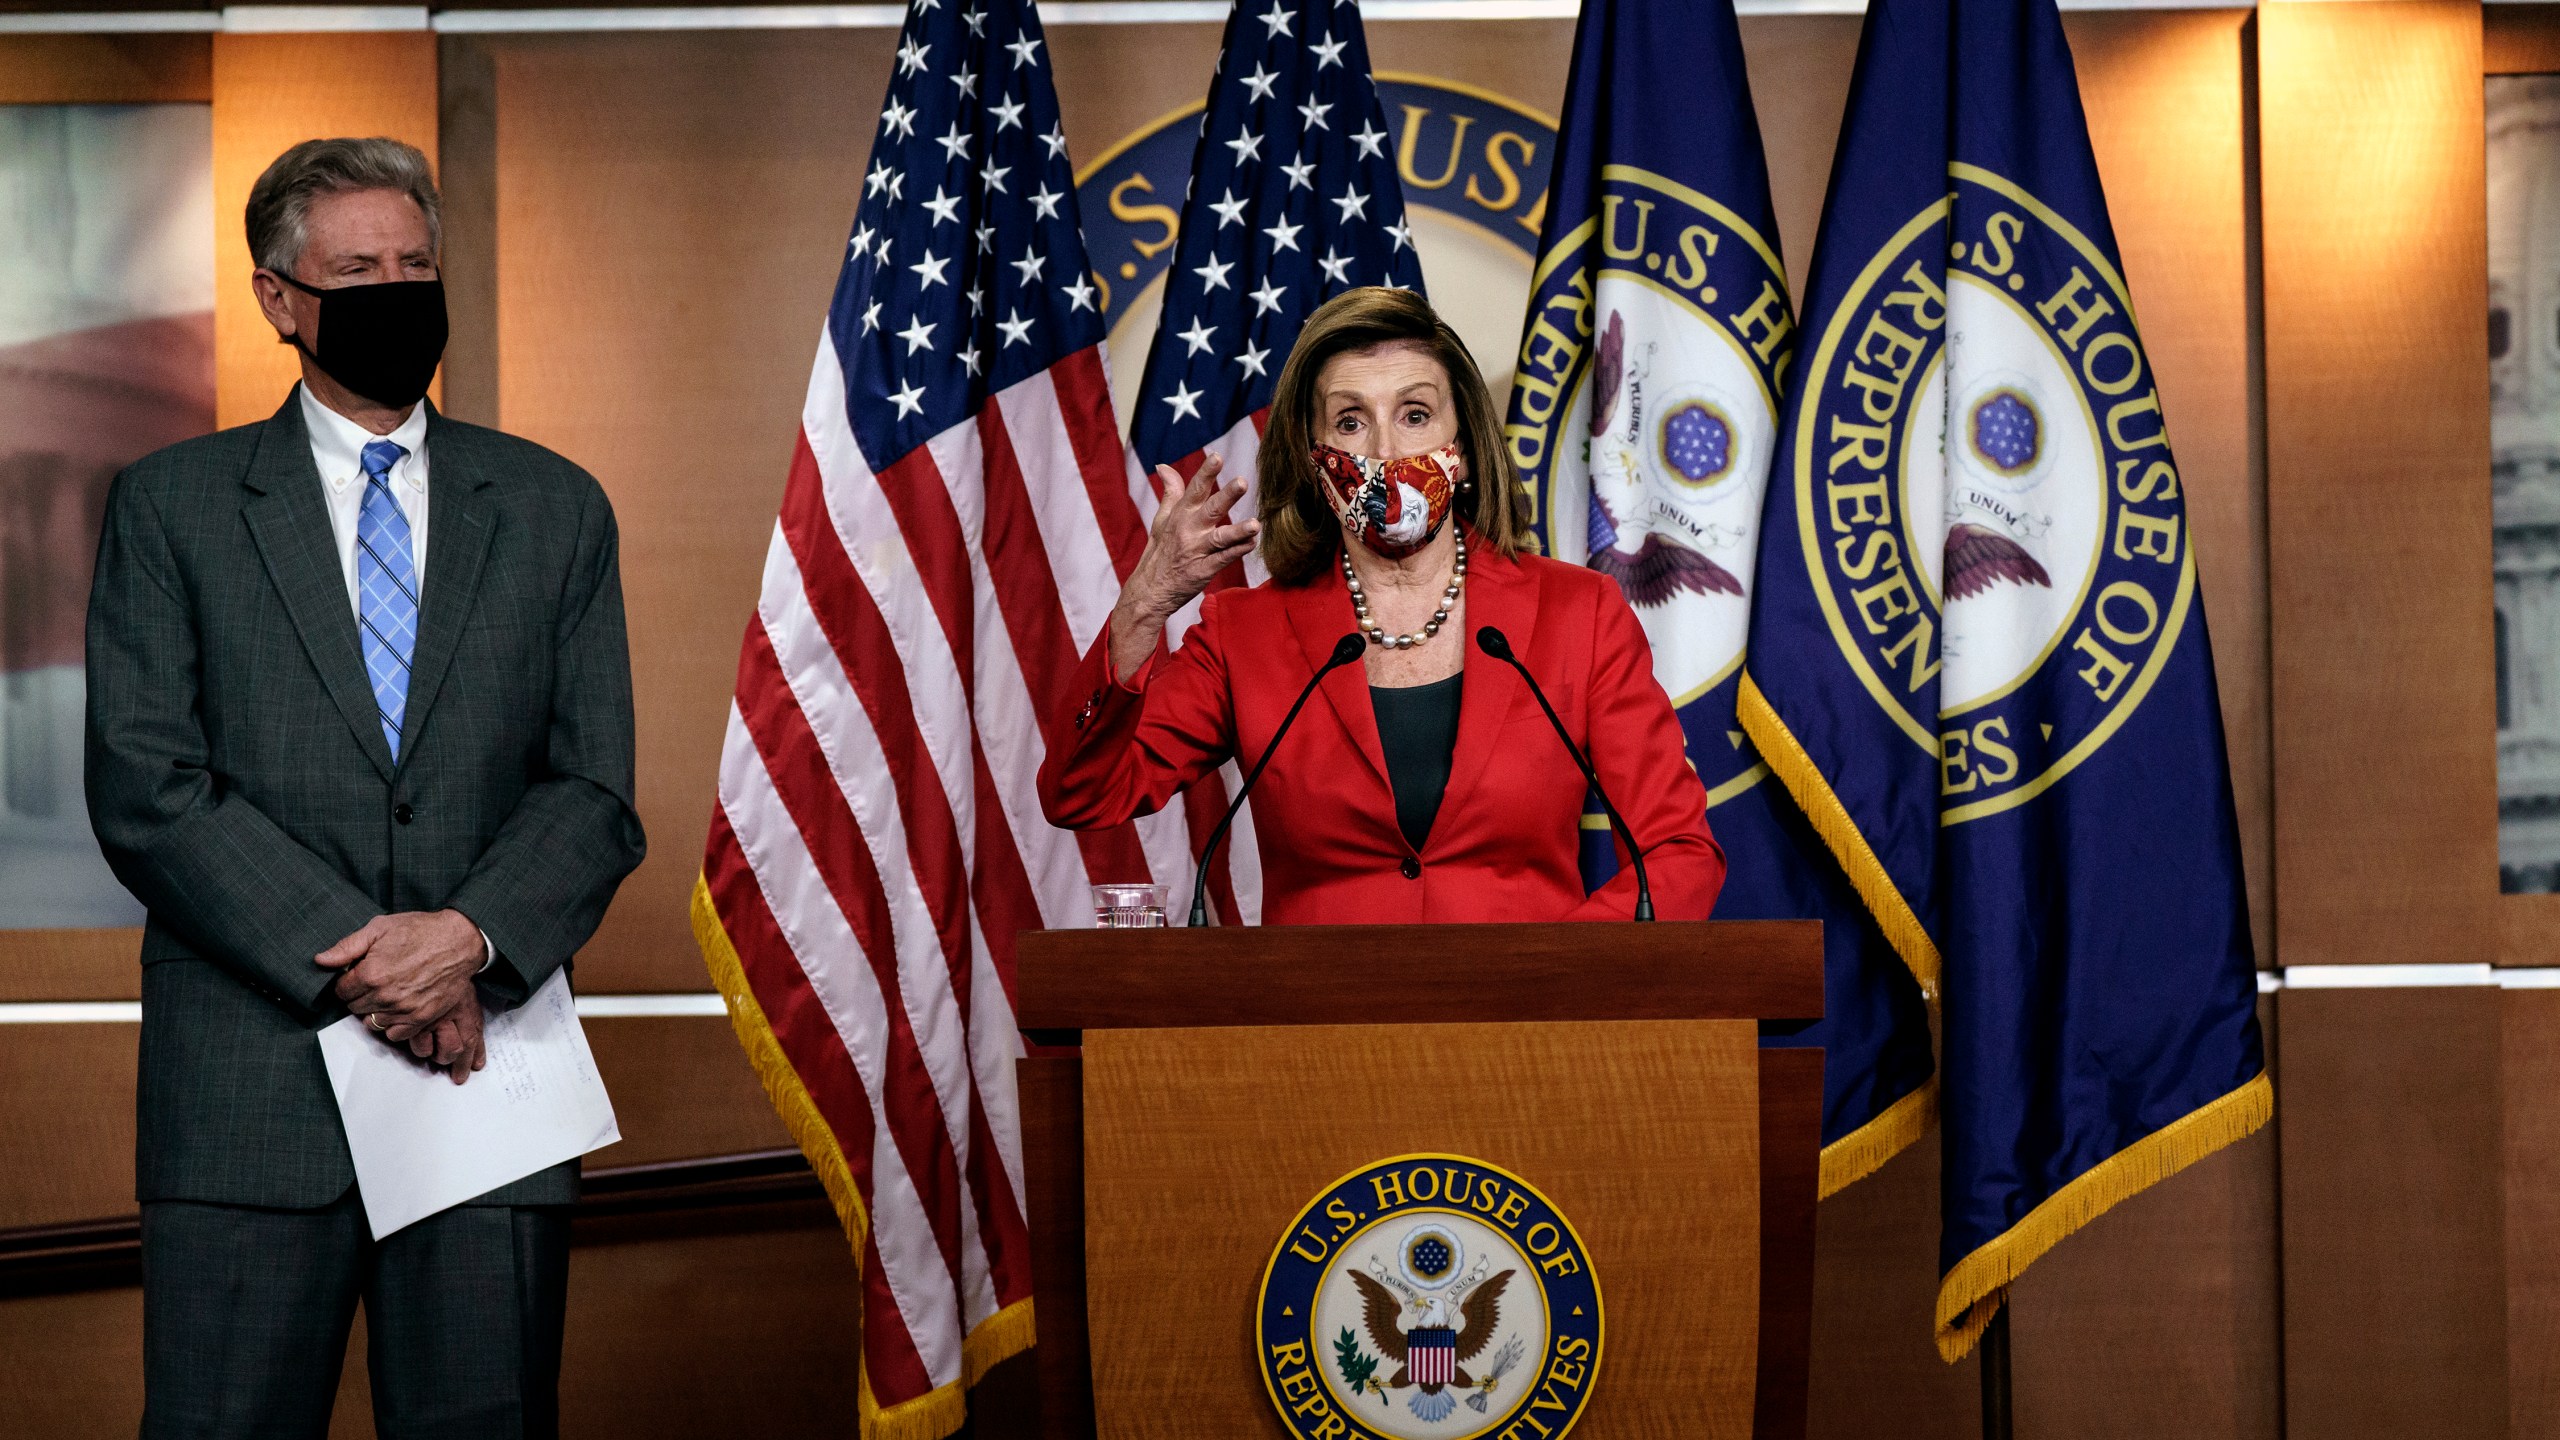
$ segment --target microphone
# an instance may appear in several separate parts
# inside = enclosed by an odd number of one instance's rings
[[[1363,658],[1368,643],[1359,632],[1344,635],[1296,698],[1209,837],[1198,862],[1188,927],[1207,925],[1206,891],[1211,857],[1302,708],[1326,676],[1337,669]]]
[[[1491,658],[1508,664],[1518,672],[1600,802],[1617,835],[1623,840],[1633,864],[1638,888],[1632,917],[1639,921],[1654,921],[1655,914],[1643,855],[1631,832],[1584,755],[1568,733],[1525,664],[1517,657],[1502,630],[1488,624],[1475,632],[1479,648]]]

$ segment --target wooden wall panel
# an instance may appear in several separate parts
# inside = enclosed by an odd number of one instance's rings
[[[711,807],[728,698],[790,457],[822,315],[834,281],[895,44],[894,31],[866,30],[535,37],[491,43],[496,85],[498,421],[591,469],[612,497],[619,520],[639,722],[639,805],[651,837],[650,858],[625,885],[583,960],[585,981],[596,991],[707,989],[687,914]]]
[[[0,1228],[79,1221],[133,1213],[137,1025],[92,1023],[56,1024],[0,1023]]]
[[[1786,270],[1799,304],[1807,280],[1863,20],[1857,15],[1748,16],[1740,24]]]
[[[12,930],[0,931],[0,1003],[35,1001],[126,1000],[139,999],[141,928]]]
[[[2275,964],[2275,894],[2272,840],[2266,506],[2251,322],[2244,66],[2248,10],[2084,13],[2066,17],[2095,153],[2185,485],[2226,733],[2257,957],[2262,967]]]
[[[2492,988],[2288,990],[2281,995],[2283,1061],[2279,1076],[2282,1153],[2283,1326],[2288,1434],[2303,1440],[2504,1437],[2508,1430],[2500,993]]]
[[[1125,137],[1165,115],[1200,102],[1205,96],[1205,79],[1218,59],[1222,25],[1215,23],[1128,26],[1056,26],[1047,35],[1059,86],[1062,124],[1068,139],[1070,157],[1081,169]],[[1385,25],[1369,26],[1373,68],[1389,68],[1377,52]],[[1131,64],[1132,56],[1144,57],[1144,63]]]
[[[588,1157],[589,1167],[623,1165],[791,1146],[791,1142],[725,1017],[618,1017],[588,1019],[583,1023],[613,1101],[624,1139]]]
[[[250,262],[241,217],[251,185],[270,162],[291,144],[321,136],[390,135],[436,155],[437,81],[435,37],[419,32],[215,36],[212,50],[215,225],[217,421],[226,428],[272,415],[300,375],[293,350],[281,344],[260,313],[250,286]]]
[[[211,36],[202,35],[0,35],[0,104],[138,103],[211,100]]]
[[[138,1026],[130,1023],[0,1024],[0,1229],[133,1214],[134,1095]],[[723,1017],[590,1018],[584,1023],[626,1138],[590,1157],[590,1165],[621,1165],[785,1146],[791,1144]]]
[[[140,1290],[135,1288],[0,1301],[0,1434],[62,1440],[127,1440],[138,1433],[142,1415]]]
[[[2268,493],[2278,888],[2286,963],[2483,962],[2497,953],[2494,719],[2489,534],[2484,172],[2479,5],[2450,0],[2266,5],[2258,14]]]
[[[848,1436],[854,1433],[859,1322],[855,1262],[824,1203],[755,1207],[640,1222],[582,1223],[575,1238],[561,1390],[563,1440],[692,1440],[705,1436]],[[58,1440],[125,1440],[138,1430],[142,1410],[140,1290],[128,1288],[0,1302],[0,1435]],[[330,1433],[331,1440],[373,1440],[362,1313],[358,1313]]]
[[[1576,22],[1569,19],[1543,19],[1490,24],[1456,21],[1369,21],[1365,27],[1374,70],[1421,74],[1487,89],[1553,118],[1561,113]],[[1533,249],[1536,237],[1522,231],[1521,244]],[[1401,118],[1391,109],[1387,116],[1390,126],[1401,126]],[[1202,89],[1198,72],[1189,77],[1195,92]]]
[[[2487,961],[2522,948],[2496,892],[2496,802],[2489,585],[2488,386],[2479,317],[2486,313],[2481,7],[2454,2],[2274,6],[2259,10],[2261,174],[2278,885],[2287,963]],[[2298,1435],[2499,1435],[2545,1402],[2531,1336],[2548,1330],[2541,1299],[2556,1224],[2503,1166],[2526,1170],[2543,1147],[2548,1091],[2514,1091],[2532,1109],[2504,1117],[2499,995],[2490,991],[2286,992],[2282,1158],[2287,1420]],[[2532,1077],[2538,1063],[2530,1002],[2505,1028],[2508,1073]],[[2509,1355],[2528,1362],[2509,1392]]]
[[[442,409],[455,418],[492,427],[498,425],[499,401],[497,319],[497,101],[494,55],[477,36],[452,35],[439,38],[439,177],[443,208],[442,276],[445,282],[451,333],[439,375]]]
[[[823,1201],[801,1206],[705,1213],[697,1222],[655,1226],[622,1240],[604,1225],[582,1224],[574,1260],[561,1396],[563,1440],[683,1440],[707,1436],[852,1436],[858,1411],[859,1283],[855,1258]]]
[[[2560,1434],[2560,991],[2520,990],[2502,994],[2505,1198],[2505,1273],[2510,1433],[2516,1438]]]
[[[1808,1440],[1977,1440],[1981,1436],[1978,1356],[1951,1366],[1940,1360],[1932,1339],[1937,1281],[1939,1156],[1935,1130],[1876,1172],[1821,1203],[1818,1212]],[[2109,1357],[2091,1356],[2093,1369]]]
[[[2013,1381],[2019,1434],[2089,1440],[2149,1440],[2163,1436],[2274,1440],[2283,1434],[2276,1132],[2270,1127],[2119,1205],[2037,1262],[2012,1289]]]
[[[2524,74],[2560,71],[2560,5],[2509,3],[2484,9],[2483,62],[2487,74]]]

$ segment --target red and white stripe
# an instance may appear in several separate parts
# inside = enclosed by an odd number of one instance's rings
[[[1082,836],[1052,829],[1041,816],[1034,778],[1054,735],[1055,700],[1101,629],[1145,538],[1113,420],[1099,345],[997,394],[983,411],[875,474],[853,439],[837,349],[821,336],[793,464],[742,657],[722,758],[704,885],[777,1044],[842,1153],[866,1212],[864,1343],[868,1383],[883,1409],[966,1380],[968,1335],[1031,1294],[1014,1064],[1013,937],[1020,929],[1091,926],[1090,882],[1148,877],[1188,890],[1189,826],[1182,804],[1135,826]]]
[[[1451,1385],[1455,1383],[1455,1347],[1449,1331],[1442,1330],[1427,1332],[1427,1338],[1421,1343],[1413,1343],[1409,1350],[1411,1381],[1417,1385]]]

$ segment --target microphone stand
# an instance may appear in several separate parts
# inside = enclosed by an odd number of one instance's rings
[[[1632,919],[1651,922],[1656,918],[1642,850],[1580,748],[1575,743],[1524,663],[1516,656],[1502,630],[1490,625],[1479,628],[1476,636],[1480,650],[1493,659],[1509,664],[1521,677],[1599,801],[1616,834],[1624,841],[1637,878],[1637,893]]]
[[[1356,631],[1342,637],[1296,698],[1210,835],[1202,851],[1195,876],[1194,893],[1187,926],[1195,927],[1207,925],[1206,888],[1211,857],[1304,705],[1327,675],[1335,670],[1362,658],[1368,643]]]

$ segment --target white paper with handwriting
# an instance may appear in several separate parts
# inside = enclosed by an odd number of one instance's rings
[[[346,1132],[371,1232],[376,1239],[502,1186],[619,1140],[616,1118],[582,1029],[564,969],[552,975],[523,1006],[488,1016],[485,1028],[487,1065],[461,1085],[372,1033],[353,1015],[321,1031],[319,1041]]]

